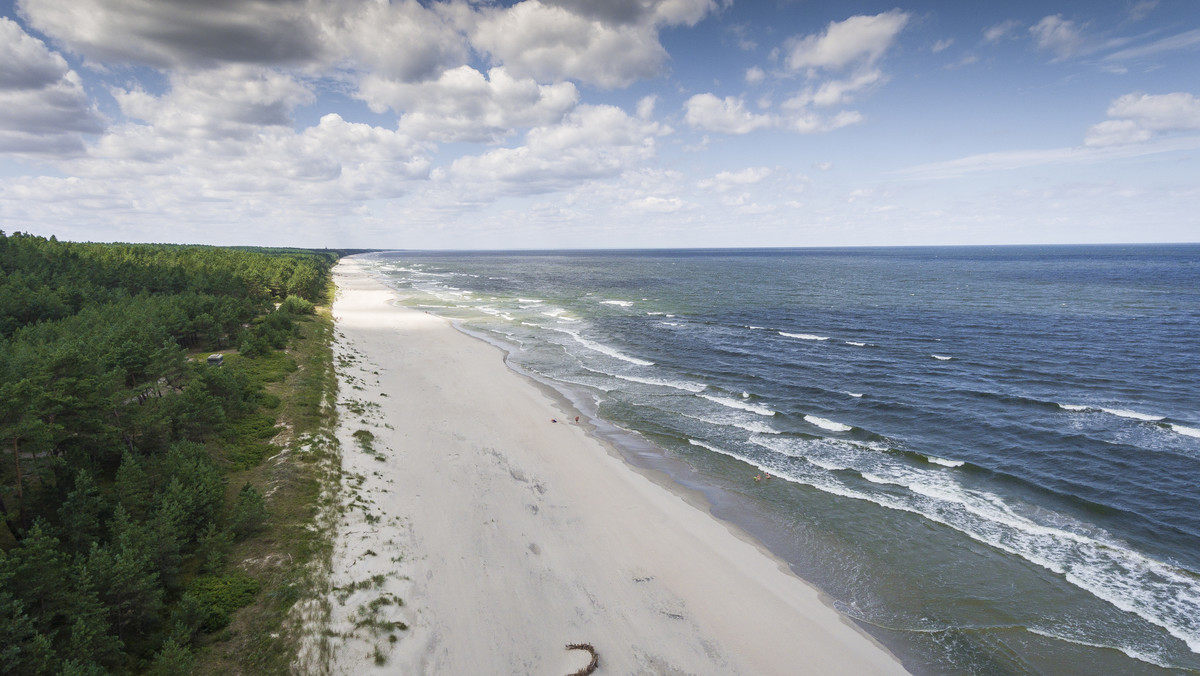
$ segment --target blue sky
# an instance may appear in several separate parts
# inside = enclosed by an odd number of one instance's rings
[[[700,0],[528,0],[516,2],[329,0],[212,0],[21,0],[0,5],[0,228],[81,240],[390,248],[521,248],[817,246],[1198,241],[1200,234],[1200,9],[1193,0],[1131,0],[1088,2],[847,2]]]

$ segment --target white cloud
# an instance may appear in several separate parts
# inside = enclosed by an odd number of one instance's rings
[[[827,117],[806,111],[800,111],[788,118],[787,124],[793,130],[800,133],[822,133],[861,123],[865,119],[862,114],[857,111],[841,111],[834,115]]]
[[[1200,99],[1185,91],[1160,95],[1133,93],[1116,98],[1106,111],[1111,119],[1089,127],[1082,146],[1045,149],[1007,151],[977,154],[953,160],[923,164],[895,173],[912,178],[932,179],[951,178],[982,172],[1009,171],[1047,165],[1084,165],[1171,152],[1200,149],[1200,135],[1155,138],[1159,134],[1200,129]]]
[[[858,111],[844,110],[833,113],[818,113],[814,108],[837,108],[851,103],[857,96],[886,81],[884,74],[876,65],[911,19],[909,14],[896,9],[872,16],[857,15],[840,22],[831,22],[823,33],[793,37],[786,42],[785,64],[793,70],[805,69],[809,84],[785,100],[780,106],[784,112],[779,125],[800,133],[820,133],[863,122],[863,116]],[[846,76],[830,77],[828,73],[850,71]]]
[[[59,54],[51,52],[43,42],[29,35],[14,21],[6,17],[0,17],[0,61],[6,65],[0,72],[0,90],[37,89],[54,84],[65,75],[69,68],[64,58]]]
[[[863,69],[847,79],[826,81],[816,88],[810,87],[803,90],[787,100],[783,105],[785,109],[801,110],[811,105],[815,105],[819,107],[832,107],[846,104],[853,100],[853,94],[869,88],[884,81],[883,75],[878,69]]]
[[[984,30],[984,41],[988,43],[994,43],[1005,37],[1011,36],[1013,32],[1020,24],[1014,20],[1008,20],[1003,22],[993,25]]]
[[[414,0],[398,0],[394,2],[369,2],[333,4],[321,24],[326,25],[330,43],[335,44],[338,56],[350,59],[354,68],[367,71],[376,79],[388,81],[417,82],[437,77],[444,70],[466,63],[469,55],[469,45],[459,26],[472,20],[470,14],[463,6],[434,3],[427,7]]]
[[[1085,145],[1094,147],[1138,143],[1142,143],[1150,140],[1152,136],[1150,131],[1141,127],[1138,123],[1132,120],[1109,120],[1092,126],[1087,132],[1085,139]]]
[[[292,125],[291,114],[295,107],[311,102],[315,96],[310,90],[290,76],[268,68],[245,65],[227,65],[220,68],[197,71],[179,71],[171,74],[171,89],[163,96],[154,96],[141,90],[116,90],[112,92],[126,117],[147,122],[161,134],[209,138],[249,139],[265,126],[288,126]]]
[[[510,7],[484,9],[470,30],[471,43],[479,50],[485,51],[519,77],[532,77],[544,82],[570,79],[607,88],[625,87],[637,79],[655,77],[662,72],[668,56],[658,39],[658,28],[665,25],[694,24],[715,6],[710,0],[665,0],[660,2],[616,3],[565,2],[555,5],[533,0],[526,0]]]
[[[396,131],[346,121],[331,113],[314,126],[297,133],[286,127],[270,127],[249,138],[240,140],[189,135],[167,136],[149,125],[129,124],[114,127],[84,157],[59,164],[71,178],[36,177],[0,187],[0,209],[26,221],[63,223],[60,235],[70,235],[77,226],[113,239],[141,241],[221,241],[231,243],[269,243],[276,238],[262,228],[286,228],[287,241],[307,241],[314,245],[338,241],[323,235],[365,201],[400,197],[426,181],[431,163],[418,144]]]
[[[1084,45],[1084,40],[1080,27],[1072,21],[1065,19],[1059,14],[1045,17],[1029,29],[1031,34],[1034,38],[1038,48],[1055,54],[1057,59],[1062,59],[1070,57],[1078,53]]]
[[[1107,112],[1110,117],[1132,119],[1144,127],[1156,131],[1164,131],[1188,129],[1200,129],[1200,101],[1193,94],[1182,92],[1176,92],[1168,94],[1156,95],[1133,93],[1118,98],[1112,103]]]
[[[740,171],[735,172],[725,171],[720,172],[711,178],[698,182],[699,187],[706,190],[714,190],[718,192],[725,192],[736,187],[750,185],[758,183],[770,176],[772,172],[769,167],[749,167]]]
[[[1200,28],[1198,28],[1157,40],[1148,44],[1120,50],[1104,57],[1104,61],[1110,62],[1137,59],[1158,55],[1169,52],[1194,48],[1200,44]]]
[[[756,66],[746,69],[744,77],[745,81],[749,84],[758,84],[764,81],[766,76],[762,68]]]
[[[82,134],[95,134],[103,131],[103,122],[88,98],[78,74],[69,68],[62,56],[49,50],[43,42],[27,34],[16,22],[0,16],[0,63],[4,64],[0,72],[0,151],[19,154],[54,155],[77,154],[84,150]]]
[[[606,225],[623,218],[628,223],[639,224],[630,229],[635,232],[642,227],[642,219],[648,213],[659,215],[678,214],[695,208],[695,203],[689,200],[684,177],[680,172],[647,167],[640,167],[628,170],[609,180],[584,182],[572,187],[561,200],[582,215],[587,214],[597,214]],[[601,246],[612,246],[611,241],[598,240],[597,244]]]
[[[639,100],[637,104],[636,111],[637,117],[644,120],[652,119],[657,102],[657,95],[647,95]]]
[[[425,180],[432,164],[420,145],[401,131],[394,131],[362,123],[348,122],[336,114],[326,114],[318,125],[305,129],[301,134],[281,134],[267,153],[281,158],[302,157],[314,162],[327,161],[337,164],[336,180],[328,187],[341,199],[368,200],[404,194],[409,188],[408,182]]]
[[[772,126],[775,122],[771,116],[763,114],[756,114],[746,110],[744,101],[737,97],[726,97],[722,100],[709,92],[692,96],[685,103],[685,118],[688,124],[694,128],[731,134],[744,134],[760,129]]]
[[[480,155],[456,159],[444,175],[472,194],[535,194],[561,190],[583,181],[616,176],[655,156],[657,137],[669,131],[657,123],[632,117],[617,107],[604,105],[581,105],[559,123],[529,130],[523,146],[496,149]]]
[[[571,82],[541,85],[531,79],[514,80],[503,67],[492,68],[486,76],[470,66],[465,65],[442,72],[438,78],[415,83],[398,82],[369,75],[362,79],[358,95],[367,100],[376,113],[388,108],[402,114],[398,129],[415,137],[440,142],[470,141],[475,142],[496,142],[511,134],[515,128],[550,124],[558,121],[577,104],[580,95]]]
[[[361,123],[349,123],[336,114],[328,114],[316,125],[299,132],[286,128],[272,128],[245,139],[208,138],[192,135],[169,137],[156,133],[150,126],[133,124],[116,127],[97,144],[88,158],[70,165],[75,175],[125,187],[130,193],[155,192],[155,201],[169,201],[181,204],[219,199],[240,205],[249,201],[311,205],[392,197],[405,193],[408,182],[426,178],[431,163],[420,145],[398,132]]]
[[[588,18],[618,25],[629,24],[661,23],[669,25],[694,25],[718,5],[711,0],[606,0],[600,3],[593,0],[548,0],[547,4],[562,7]]]
[[[823,33],[793,38],[787,42],[786,64],[792,69],[817,68],[838,70],[857,63],[874,64],[893,43],[896,37],[909,21],[910,15],[897,9],[871,16],[857,15],[840,22],[831,22]]]
[[[270,2],[239,2],[235,0],[219,0],[212,2],[167,2],[160,0],[75,0],[68,2],[53,0],[21,0],[20,9],[32,27],[60,41],[69,49],[101,62],[145,64],[161,68],[176,66],[209,66],[228,62],[270,64],[303,63],[315,58],[322,52],[321,33],[307,0],[277,0]]]
[[[1200,135],[1172,139],[1161,139],[1146,143],[1114,146],[1081,146],[1060,148],[1008,151],[977,154],[952,160],[918,165],[894,173],[904,177],[918,179],[934,179],[957,178],[965,175],[986,172],[1022,170],[1038,166],[1061,165],[1084,165],[1129,158],[1181,151],[1194,151],[1200,148]]]
[[[637,211],[660,214],[677,212],[683,209],[687,206],[684,201],[676,197],[668,197],[646,196],[632,201],[627,204],[628,208]]]
[[[1143,0],[1129,9],[1129,20],[1135,22],[1140,21],[1152,12],[1158,6],[1158,0]]]
[[[703,19],[712,11],[718,9],[718,3],[713,0],[659,0],[655,2],[647,3],[654,8],[653,16],[656,23],[663,25],[674,26],[682,25],[693,26]],[[732,0],[722,0],[721,6],[727,7],[732,4]],[[596,3],[591,0],[580,0],[588,5],[606,3]],[[629,3],[635,1],[645,5],[644,0],[624,0]]]
[[[1085,138],[1085,145],[1094,147],[1147,142],[1157,133],[1200,129],[1200,99],[1185,91],[1159,95],[1133,93],[1122,96],[1112,102],[1107,111],[1110,120],[1091,126]]]
[[[727,29],[734,39],[739,48],[743,51],[753,51],[757,49],[758,45],[756,41],[750,37],[750,31],[747,24],[736,24],[728,27]]]
[[[953,45],[955,41],[952,37],[948,39],[942,39],[935,42],[931,47],[931,51],[934,53],[938,53],[948,48]]]

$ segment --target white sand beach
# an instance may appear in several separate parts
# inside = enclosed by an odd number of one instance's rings
[[[342,453],[347,505],[333,564],[336,586],[332,631],[349,636],[334,641],[334,673],[569,675],[587,664],[590,655],[564,646],[588,642],[599,654],[599,674],[905,674],[896,658],[837,612],[816,591],[755,543],[630,465],[585,430],[551,395],[507,367],[499,349],[458,332],[446,320],[392,303],[397,294],[369,276],[361,262],[348,258],[335,267]],[[373,436],[371,453],[351,435]]]

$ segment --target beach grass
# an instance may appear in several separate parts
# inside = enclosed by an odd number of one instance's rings
[[[252,603],[237,611],[227,629],[206,638],[196,657],[194,674],[278,674],[294,672],[308,633],[306,626],[327,612],[321,600],[326,591],[334,528],[331,518],[339,482],[338,443],[335,435],[337,378],[333,366],[332,343],[334,328],[329,302],[317,307],[315,313],[298,321],[299,332],[286,350],[243,362],[265,383],[278,433],[267,443],[258,444],[263,455],[228,476],[229,501],[235,500],[240,488],[248,483],[265,497],[268,516],[261,528],[232,547],[226,568],[252,576],[261,586]],[[319,672],[325,651],[319,646],[307,656],[316,662],[302,670]],[[331,284],[326,297],[333,298],[334,288]]]

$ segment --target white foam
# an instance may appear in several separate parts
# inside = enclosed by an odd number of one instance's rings
[[[734,426],[749,432],[757,434],[769,434],[774,435],[781,434],[781,432],[767,424],[757,421],[742,421],[729,423]]]
[[[688,440],[689,444],[693,445],[721,454],[743,460],[745,459],[738,455],[710,444],[689,438]]]
[[[843,442],[830,440],[753,437],[751,442],[787,456],[849,466],[869,482],[905,487],[908,493],[866,491],[847,486],[839,475],[801,471],[793,464],[785,464],[773,473],[836,495],[868,500],[886,508],[913,513],[950,527],[982,543],[1024,559],[1061,576],[1066,581],[1125,612],[1132,613],[1161,628],[1188,645],[1192,652],[1200,654],[1200,582],[1195,572],[1146,555],[1090,524],[1075,521],[1066,515],[1027,509],[1027,505],[1010,502],[1000,495],[961,486],[955,474],[898,463],[890,454],[870,453]]]
[[[804,340],[817,341],[828,341],[830,337],[811,334],[797,334],[780,331],[777,333],[781,336]]]
[[[811,415],[805,415],[804,420],[816,426],[829,431],[840,432],[845,432],[850,431],[852,427],[838,422]]]
[[[1125,409],[1107,408],[1082,405],[1064,404],[1057,404],[1061,409],[1073,412],[1100,411],[1118,417],[1146,422],[1155,422],[1163,420],[1166,416],[1158,416]]]
[[[856,398],[861,398],[865,395],[862,393],[847,392],[844,393],[851,397]]]
[[[1066,635],[1061,626],[1055,629],[1047,629],[1034,626],[1030,626],[1025,628],[1033,634],[1078,645],[1094,648],[1118,650],[1133,659],[1144,662],[1166,669],[1173,669],[1177,668],[1161,657],[1133,647],[1122,645],[1112,645],[1090,641]]]
[[[554,318],[561,322],[576,322],[580,319],[567,316],[565,314],[567,310],[560,308],[553,307],[541,313],[545,316]]]
[[[731,408],[748,411],[765,416],[772,416],[777,415],[775,411],[749,402],[704,394],[697,395],[718,404]]]
[[[845,341],[845,344],[848,345],[860,347],[864,347],[868,344],[863,342],[849,341]]]
[[[767,424],[758,420],[744,420],[732,417],[717,417],[713,418],[682,413],[681,416],[719,427],[733,426],[755,434],[781,434],[781,432]]]
[[[1200,438],[1200,429],[1198,429],[1171,423],[1170,428],[1175,432],[1187,436]]]
[[[517,298],[517,302],[522,303],[539,304],[544,303],[544,300],[539,299],[535,299]]]
[[[484,306],[477,308],[482,312],[491,316],[499,317],[509,321],[514,321],[514,318],[508,313],[498,309]]]
[[[672,388],[694,393],[700,392],[707,388],[707,384],[685,381],[676,381],[642,377],[619,374],[613,374],[614,377],[627,381],[650,385]]]
[[[630,363],[643,366],[653,366],[654,362],[649,361],[626,355],[611,347],[586,338],[575,332],[566,329],[551,327],[554,330],[569,335],[580,344],[596,352]]]
[[[932,354],[931,357],[938,360],[944,361],[948,361],[954,359],[950,356],[936,354]]]
[[[613,305],[623,307],[630,307],[634,304],[630,301],[616,300],[604,300],[600,302],[603,304]]]
[[[829,471],[836,471],[849,469],[848,467],[822,459],[807,457],[803,459],[811,464]]]
[[[1142,421],[1153,422],[1162,420],[1165,416],[1158,416],[1122,409],[1115,409],[1101,408],[1100,410],[1115,416]]]
[[[964,466],[965,462],[961,461],[944,459],[939,457],[926,455],[926,459],[931,463],[952,468]]]

